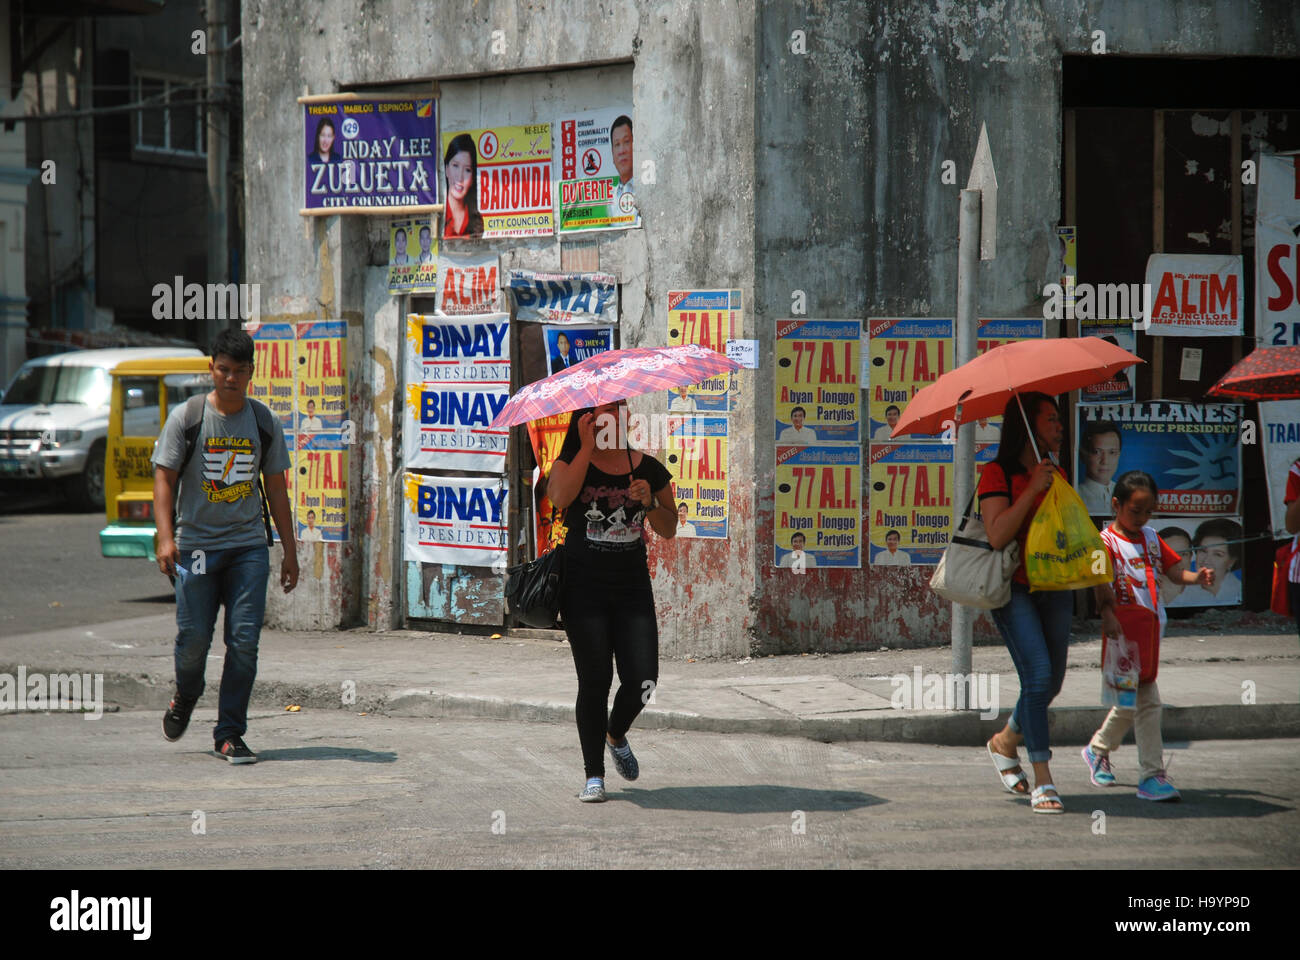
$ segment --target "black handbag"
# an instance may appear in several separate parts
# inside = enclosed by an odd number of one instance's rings
[[[540,628],[553,628],[558,614],[565,567],[564,544],[559,544],[549,552],[534,561],[508,568],[505,595],[514,616],[528,626]]]

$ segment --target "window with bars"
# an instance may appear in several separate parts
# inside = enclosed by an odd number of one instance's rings
[[[206,155],[206,132],[204,128],[204,112],[200,104],[203,90],[195,81],[160,76],[136,75],[136,100],[147,105],[136,113],[135,148],[139,150],[198,157]]]

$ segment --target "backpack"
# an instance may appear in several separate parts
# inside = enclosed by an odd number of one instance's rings
[[[268,547],[274,544],[267,498],[263,484],[263,472],[274,434],[279,425],[270,409],[259,401],[246,397],[254,412],[261,448],[258,470],[258,486]],[[201,429],[206,401],[206,393],[188,398],[181,409],[179,425],[182,429],[185,443],[185,455],[178,469],[178,480],[182,480],[186,469],[194,454]]]

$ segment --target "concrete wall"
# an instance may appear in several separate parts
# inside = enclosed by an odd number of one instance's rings
[[[599,106],[602,80],[590,65],[622,62],[612,75],[630,73],[638,160],[654,159],[657,183],[638,190],[645,229],[600,239],[600,268],[617,272],[623,284],[621,336],[627,346],[666,342],[665,291],[674,286],[753,286],[753,4],[723,2],[568,3],[558,7],[465,0],[430,6],[412,17],[410,4],[385,0],[364,4],[293,0],[243,4],[248,281],[262,284],[262,319],[294,321],[342,316],[350,320],[349,364],[360,433],[351,468],[353,541],[348,546],[314,545],[321,558],[303,556],[304,584],[289,598],[272,591],[267,620],[284,626],[363,623],[382,628],[401,622],[404,607],[396,477],[401,461],[392,426],[401,359],[397,301],[387,295],[377,253],[379,233],[366,217],[300,219],[301,162],[292,132],[302,123],[295,95],[351,89],[413,89],[435,78],[442,83],[443,129],[477,119],[550,119],[564,101],[572,111]],[[730,545],[672,543],[655,548],[653,556],[664,646],[669,653],[720,654],[746,644],[752,591],[752,455],[743,441],[732,446],[734,531]],[[559,241],[494,241],[504,266],[560,267]],[[752,420],[753,391],[743,400],[741,416]],[[491,52],[495,29],[506,42],[503,53]]]
[[[924,644],[947,636],[948,612],[924,588],[930,570],[814,570],[799,578],[771,568],[773,482],[772,323],[789,314],[792,290],[805,290],[810,318],[954,313],[956,210],[982,121],[987,121],[1000,183],[998,259],[980,269],[979,296],[983,316],[1039,315],[1038,292],[1054,271],[1052,231],[1060,212],[1061,55],[1090,49],[1093,29],[1105,30],[1108,54],[1295,56],[1300,14],[1283,0],[1160,3],[1060,2],[813,4],[653,0],[611,4],[589,0],[546,6],[510,0],[453,0],[419,10],[393,0],[364,3],[253,0],[243,7],[248,280],[261,283],[264,319],[349,318],[353,403],[365,419],[352,473],[354,541],[303,565],[312,582],[288,599],[273,594],[269,617],[276,623],[399,623],[404,606],[395,478],[401,462],[392,431],[394,386],[400,379],[399,307],[383,290],[378,226],[358,216],[304,222],[298,216],[300,183],[297,94],[354,89],[413,89],[437,78],[442,84],[444,121],[513,120],[521,96],[540,98],[534,118],[544,120],[557,91],[582,89],[589,75],[564,72],[630,61],[638,160],[654,158],[658,182],[638,192],[645,229],[600,240],[600,267],[618,272],[623,285],[622,339],[626,346],[666,341],[665,292],[674,287],[731,286],[747,294],[743,336],[760,339],[766,363],[745,377],[731,435],[731,538],[727,543],[657,542],[651,552],[664,654],[703,656]],[[504,265],[558,266],[559,242],[497,241]],[[941,184],[942,162],[956,162],[960,184]],[[806,33],[807,54],[791,53],[790,34]],[[493,53],[494,30],[506,46]]]
[[[25,263],[28,184],[34,175],[33,169],[28,167],[26,153],[26,124],[16,122],[10,130],[0,123],[0,389],[6,387],[10,378],[26,358],[25,341],[27,305]],[[21,98],[11,99],[13,92],[8,84],[11,69],[10,30],[10,0],[0,0],[0,76],[6,84],[0,92],[0,119],[22,116],[23,108]]]
[[[979,267],[979,303],[981,316],[1041,315],[1039,291],[1055,274],[1053,229],[1061,217],[1061,55],[1090,52],[1094,30],[1104,30],[1108,55],[1297,56],[1300,8],[1283,0],[1198,2],[1037,2],[953,3],[895,0],[877,4],[760,4],[757,27],[755,296],[764,356],[773,356],[772,321],[789,315],[792,290],[806,290],[810,318],[955,314],[958,192],[966,183],[981,123],[987,122],[999,184],[997,260]],[[947,642],[950,612],[926,587],[932,568],[809,572],[804,577],[771,568],[774,443],[761,425],[755,441],[759,503],[755,575],[760,583],[753,639],[760,652],[839,650]],[[758,424],[773,422],[771,368],[757,377]],[[958,184],[941,184],[942,162],[956,161]],[[805,31],[807,54],[791,53],[791,33]],[[991,623],[983,616],[976,630],[990,635]],[[865,473],[861,501],[870,505]]]

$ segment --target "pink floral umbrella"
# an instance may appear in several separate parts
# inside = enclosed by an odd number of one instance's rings
[[[524,386],[510,399],[491,423],[490,428],[499,429],[557,414],[600,405],[652,392],[696,384],[715,376],[740,369],[740,365],[717,351],[698,345],[655,348],[628,348],[608,351],[594,355],[557,374]]]

